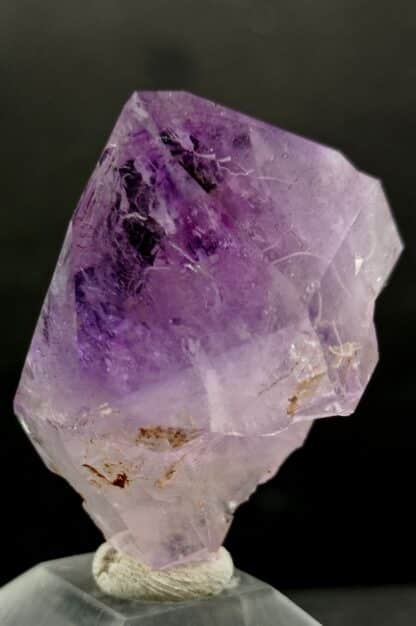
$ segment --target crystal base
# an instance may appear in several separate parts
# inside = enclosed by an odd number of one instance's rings
[[[0,625],[5,626],[90,626],[122,626],[221,626],[319,626],[318,622],[269,585],[237,570],[238,586],[212,598],[178,603],[145,603],[121,601],[106,595],[98,589],[91,575],[92,555],[87,554],[46,562],[38,565],[12,581],[0,590]]]

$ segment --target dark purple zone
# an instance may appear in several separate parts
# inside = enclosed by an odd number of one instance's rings
[[[152,176],[149,183],[145,182],[142,173],[135,168],[134,159],[129,158],[117,170],[120,186],[127,198],[129,207],[127,214],[120,211],[121,194],[117,193],[116,200],[109,210],[106,222],[110,240],[114,237],[116,261],[112,263],[114,284],[118,286],[120,291],[129,294],[128,278],[132,270],[140,273],[141,269],[153,265],[165,234],[164,230],[150,215],[151,210],[156,206],[158,194],[165,183],[172,188],[174,184],[170,177],[165,181],[157,181],[156,176]],[[181,166],[206,193],[213,191],[221,181],[221,177],[213,161],[200,160],[191,151],[184,149],[174,137],[173,132],[161,131],[160,136],[161,142],[169,147],[170,152]],[[200,250],[208,255],[215,253],[218,243],[215,231],[209,231],[201,234],[193,234],[188,237],[187,253],[197,262]],[[88,303],[83,287],[87,282],[91,288],[95,280],[95,268],[90,266],[81,269],[74,276],[74,289],[78,311]],[[130,246],[135,256],[126,265],[126,255],[121,252],[124,246]],[[194,147],[199,146],[198,140],[192,136]],[[105,159],[108,150],[104,150],[100,163]],[[143,283],[140,282],[135,294],[141,289]],[[153,165],[156,172],[158,167],[155,161]],[[116,228],[121,225],[121,229]]]
[[[237,124],[235,133],[231,134],[229,126],[203,125],[188,133],[189,145],[185,147],[173,129],[165,127],[152,134],[138,123],[138,129],[131,131],[116,156],[111,144],[103,151],[94,174],[74,216],[74,243],[78,245],[75,256],[73,283],[77,321],[77,330],[80,360],[87,367],[104,360],[107,354],[118,344],[128,344],[129,338],[123,327],[126,318],[134,316],[145,332],[151,330],[148,313],[140,313],[141,308],[148,312],[150,295],[142,293],[147,281],[147,271],[158,261],[167,266],[172,266],[172,250],[165,247],[166,232],[154,217],[162,200],[179,216],[181,248],[192,263],[215,254],[224,238],[232,239],[237,233],[231,212],[223,211],[220,203],[210,203],[219,213],[221,232],[205,223],[201,213],[194,219],[190,214],[182,185],[190,184],[197,196],[202,193],[206,197],[220,194],[224,176],[216,160],[204,157],[216,143],[226,140],[234,153],[247,150],[250,146],[250,136]],[[106,186],[108,206],[103,207],[95,196],[96,184],[102,181]],[[169,319],[170,326],[181,327],[181,310]],[[84,253],[80,244],[85,242],[95,249],[92,254]],[[182,171],[185,181],[174,173],[175,164]],[[173,331],[165,327],[157,329],[159,334]],[[91,212],[93,226],[85,226]],[[136,311],[131,314],[132,300]],[[47,323],[45,319],[45,339],[47,335]],[[170,338],[165,347],[169,349]]]

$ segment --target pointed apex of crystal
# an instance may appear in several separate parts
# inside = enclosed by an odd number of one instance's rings
[[[261,483],[273,475],[290,452],[302,443],[314,418],[352,413],[377,362],[377,345],[373,320],[374,302],[403,248],[380,183],[359,171],[338,152],[186,92],[135,92],[126,103],[72,218],[30,348],[15,401],[16,412],[47,465],[64,476],[83,496],[87,509],[106,536],[121,549],[156,567],[203,557],[220,547],[236,507]]]

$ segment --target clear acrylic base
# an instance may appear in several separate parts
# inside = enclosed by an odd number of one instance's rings
[[[319,626],[317,622],[284,596],[270,586],[242,572],[236,572],[239,582],[237,586],[212,598],[172,604],[130,602],[118,600],[106,595],[98,589],[91,575],[91,553],[42,563],[12,581],[0,590],[0,626],[139,626]]]

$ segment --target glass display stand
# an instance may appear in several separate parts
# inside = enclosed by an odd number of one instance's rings
[[[95,584],[91,572],[92,554],[85,554],[42,563],[29,570],[9,583],[0,590],[0,622],[2,626],[154,626],[319,626],[318,622],[308,615],[291,601],[269,585],[237,570],[236,575],[238,582],[236,586],[212,598],[175,603],[149,603],[121,601],[106,595]]]

